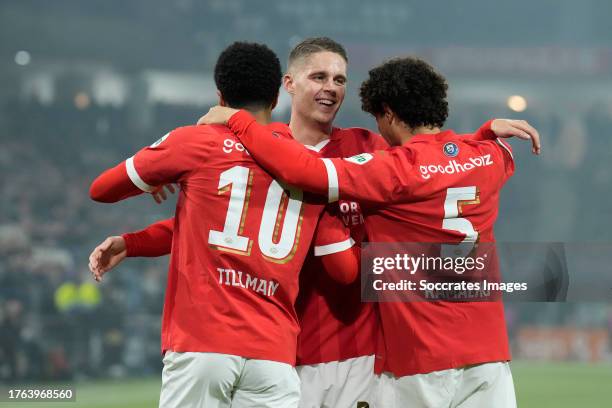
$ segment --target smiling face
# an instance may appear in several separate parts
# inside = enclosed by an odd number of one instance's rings
[[[346,85],[346,73],[347,65],[342,56],[334,52],[322,51],[307,56],[293,63],[284,79],[285,88],[292,96],[292,112],[307,120],[323,124],[331,124],[335,117],[345,97]]]

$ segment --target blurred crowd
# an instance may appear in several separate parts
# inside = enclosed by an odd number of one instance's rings
[[[156,220],[171,216],[173,201],[160,206],[145,196],[115,205],[91,203],[88,196],[88,185],[100,171],[119,162],[176,126],[194,122],[201,112],[191,107],[156,106],[150,128],[153,133],[133,125],[124,108],[90,106],[82,110],[68,102],[50,105],[19,101],[3,103],[0,113],[0,381],[12,381],[138,375],[160,372],[159,336],[167,260],[134,259],[126,262],[99,284],[92,280],[87,268],[89,252],[107,236],[141,228]],[[533,160],[525,147],[517,148],[517,175],[504,191],[497,231],[499,241],[610,241],[612,163],[611,112],[593,108],[588,114],[572,118],[527,116],[543,135],[545,156],[539,161]],[[594,335],[604,349],[596,358],[571,345],[565,357],[587,360],[603,359],[609,357],[609,335],[612,331],[612,308],[607,304],[540,304],[508,304],[508,320],[516,354],[537,359],[538,352],[523,346],[538,339],[539,333],[525,335],[525,327],[563,327],[578,331],[566,335],[581,338]],[[488,119],[478,108],[463,107],[450,119],[449,126],[465,133]],[[362,116],[350,116],[357,108],[349,106],[340,118],[342,125],[374,125]]]

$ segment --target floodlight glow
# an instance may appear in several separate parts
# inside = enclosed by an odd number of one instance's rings
[[[14,59],[16,64],[21,66],[25,66],[29,64],[31,61],[31,56],[29,52],[28,51],[20,50],[15,54],[15,58]]]
[[[82,92],[80,92],[75,95],[74,99],[74,103],[77,108],[77,109],[82,110],[86,109],[90,106],[91,100],[90,102],[90,98],[86,93]]]
[[[518,95],[511,95],[507,100],[507,104],[508,108],[516,112],[521,112],[525,111],[527,107],[527,103],[526,99],[522,96]]]

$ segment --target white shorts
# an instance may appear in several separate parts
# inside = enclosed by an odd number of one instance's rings
[[[311,365],[305,365],[296,367],[301,383],[301,391],[300,408],[368,408],[369,404],[371,389],[374,382],[374,356],[364,356],[341,361],[336,361]]]
[[[515,390],[509,364],[505,362],[495,362],[454,369],[445,370],[396,378],[388,373],[384,373],[376,378],[375,382],[373,399],[375,408],[444,408],[516,408]]]
[[[186,408],[248,408],[256,407],[265,408],[298,408],[300,394],[300,384],[295,368],[288,364],[265,360],[248,359],[232,355],[212,353],[192,352],[182,353],[167,351],[163,359],[162,385],[159,408],[177,407]]]

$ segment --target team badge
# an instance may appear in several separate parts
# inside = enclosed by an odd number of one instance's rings
[[[452,142],[447,142],[449,143],[444,144],[443,149],[444,154],[449,157],[455,157],[457,156],[459,152],[459,148],[456,144]]]
[[[357,164],[362,165],[366,163],[372,159],[373,157],[374,156],[368,153],[362,153],[345,159],[347,161]]]

